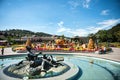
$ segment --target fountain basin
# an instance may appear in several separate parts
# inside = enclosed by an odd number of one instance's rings
[[[79,68],[77,69],[79,69],[77,74],[70,77],[68,74],[68,76],[64,76],[70,79],[71,80],[120,80],[120,63],[118,62],[113,61],[109,60],[103,59],[92,57],[81,56],[77,55],[78,56],[71,54],[52,54],[54,57],[59,56],[63,56],[64,58],[64,63],[67,63],[65,64],[69,63],[73,65],[74,65],[73,68],[73,70],[75,66]],[[3,56],[0,60],[0,74],[1,74],[1,73],[3,69],[4,68],[10,65],[11,64],[12,64],[16,63],[20,61],[25,57],[23,56],[13,56],[15,57],[10,56],[12,57],[7,57],[3,58]],[[47,80],[54,78],[54,77],[58,77],[57,80],[58,78],[61,79],[65,77],[60,76],[63,75],[68,72],[68,71],[58,76],[51,77],[47,78],[41,78]],[[1,75],[0,76],[0,79],[5,80],[6,80],[6,75],[2,76],[4,75]],[[73,72],[70,73],[69,71],[69,74],[73,74]],[[18,78],[17,80],[22,80]],[[13,79],[11,80],[15,80],[17,79]],[[70,72],[71,67],[69,70]],[[7,79],[9,79],[8,77]]]
[[[46,77],[42,77],[37,79],[29,79],[30,80],[40,80],[38,79],[47,80],[58,80],[56,79],[60,80],[61,78],[61,80],[72,79],[76,77],[78,75],[79,71],[79,67],[71,63],[65,62],[67,63],[63,63],[67,65],[68,66],[64,67],[64,69],[60,67],[58,68],[53,68],[48,71],[49,74],[50,71],[54,71],[57,73],[52,75],[47,75]],[[12,80],[25,80],[23,79],[28,80],[28,77],[26,76],[24,76],[16,75],[10,72],[8,72],[8,68],[11,66],[6,66],[8,67],[4,67],[4,68],[0,70],[0,75],[1,73],[0,79],[5,80],[7,79]]]

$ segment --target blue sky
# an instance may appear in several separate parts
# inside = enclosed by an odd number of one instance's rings
[[[43,32],[55,35],[63,35],[71,37],[76,36],[86,36],[91,33],[95,33],[99,30],[104,29],[108,29],[117,24],[120,23],[120,9],[119,11],[120,5],[120,0],[0,0],[0,30],[13,29],[23,29],[32,31],[37,32]]]

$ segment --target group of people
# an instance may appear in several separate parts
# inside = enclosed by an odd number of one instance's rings
[[[98,49],[99,50],[94,53],[105,54],[107,51],[105,46],[102,46]]]

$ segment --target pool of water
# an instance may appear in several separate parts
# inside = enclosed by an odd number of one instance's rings
[[[74,55],[70,55],[64,54],[66,55],[62,54],[64,55],[59,54],[61,55],[53,55],[54,59],[57,56],[63,56],[65,60],[64,61],[64,62],[68,62],[78,66],[79,68],[79,72],[75,78],[73,79],[76,80],[120,80],[120,63],[118,62],[116,62],[108,60],[98,58],[90,57],[82,56]],[[26,58],[24,58],[25,56],[18,57],[17,55],[17,57],[13,56],[15,57],[12,57],[8,58],[10,57],[0,59],[0,70],[5,67],[12,64],[17,63],[22,60]],[[40,56],[42,56],[41,54]]]

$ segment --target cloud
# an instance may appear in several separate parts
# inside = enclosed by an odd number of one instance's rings
[[[92,0],[84,0],[82,4],[84,8],[89,8],[90,2]]]
[[[59,27],[62,27],[64,23],[63,21],[59,21],[61,22],[57,23]]]
[[[66,27],[64,26],[64,22],[62,21],[61,20],[58,24],[57,33],[64,34],[66,36],[72,37],[73,36],[86,36],[91,33],[95,33],[99,31],[100,30],[104,29],[108,29],[117,24],[120,23],[120,18],[118,19],[114,19],[104,20],[95,24],[98,26],[89,26],[86,28],[79,28],[75,29]]]
[[[70,33],[74,36],[87,36],[87,34],[88,34],[86,29],[82,29],[78,28],[80,29],[70,30],[69,33]]]
[[[113,26],[119,23],[120,23],[120,18],[118,19],[113,19],[105,20],[96,24],[101,25],[101,27],[105,28],[108,27]]]
[[[88,28],[88,29],[90,33],[94,33],[98,32],[98,31],[103,29],[107,29],[111,28],[111,27],[116,25],[116,24],[120,23],[120,18],[118,19],[113,19],[105,20],[101,22],[99,22],[98,21],[97,26],[93,26]]]
[[[59,21],[61,22],[57,23],[58,25],[57,33],[58,31],[58,33],[66,31],[69,32],[70,29],[65,27],[64,26],[64,22],[63,21]]]
[[[87,27],[88,34],[93,33],[95,33],[103,28],[100,27],[98,26],[91,26],[90,28],[90,25],[88,29]]]
[[[101,13],[101,15],[109,15],[109,10],[107,8],[106,10],[102,10]]]
[[[57,31],[58,32],[69,32],[71,30],[69,28],[61,27],[59,27]]]
[[[68,1],[68,4],[70,4],[72,8],[73,9],[74,9],[80,5],[81,4],[77,1]]]
[[[87,31],[84,29],[82,29],[78,28],[80,29],[75,29],[69,28],[64,26],[64,22],[62,21],[58,22],[60,23],[56,23],[58,24],[57,33],[59,33],[69,36],[67,35],[72,36],[86,36],[87,35]]]
[[[71,1],[68,1],[68,4],[71,5],[72,9],[74,9],[78,7],[89,8],[89,7],[91,0],[75,0]]]

